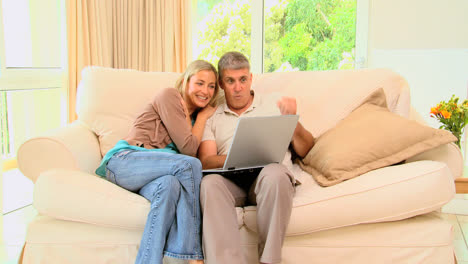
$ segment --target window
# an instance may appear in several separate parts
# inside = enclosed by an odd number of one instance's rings
[[[240,1],[226,0],[197,0],[195,8],[196,12],[193,36],[194,58],[207,60],[215,64],[226,51],[236,50],[242,52],[250,58],[254,72],[295,71],[341,69],[350,69],[355,67],[356,49],[356,22],[357,0],[266,0],[260,1],[244,0]]]
[[[215,64],[226,51],[236,50],[250,56],[251,52],[251,0],[245,0],[237,1],[231,0],[198,0],[196,3],[196,26],[193,36],[194,57],[207,60]]]
[[[0,0],[0,124],[1,150],[0,157],[14,156],[18,148],[24,141],[45,131],[65,124],[67,114],[66,101],[66,41],[65,2],[61,0]]]

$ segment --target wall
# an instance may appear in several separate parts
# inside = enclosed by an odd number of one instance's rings
[[[449,0],[445,1],[437,0],[395,0],[391,1],[377,0],[370,0],[369,5],[367,66],[372,68],[379,67],[385,67],[390,68],[400,73],[408,80],[411,90],[412,104],[431,126],[438,127],[439,123],[429,116],[430,107],[443,100],[448,100],[454,93],[462,99],[467,98],[468,75],[468,0]]]

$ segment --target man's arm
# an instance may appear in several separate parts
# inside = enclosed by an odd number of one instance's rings
[[[314,138],[310,132],[304,128],[300,122],[298,122],[293,135],[292,143],[291,143],[296,154],[302,158],[304,158],[313,146],[315,142]]]
[[[199,147],[198,152],[198,156],[202,164],[203,169],[208,169],[219,168],[223,167],[226,157],[226,155],[217,155],[217,149],[216,142],[213,140],[205,140],[207,141],[202,141]]]
[[[298,122],[293,135],[292,141],[292,145],[294,150],[301,158],[305,157],[310,150],[313,146],[315,142],[314,138],[310,132],[304,128],[300,122]],[[295,115],[297,111],[296,99],[291,97],[283,97],[277,102],[277,106],[278,106],[282,115]]]

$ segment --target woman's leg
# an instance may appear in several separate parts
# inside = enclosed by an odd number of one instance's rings
[[[124,188],[131,191],[137,191],[154,180],[161,177],[171,175],[177,178],[181,186],[179,198],[176,208],[176,222],[172,217],[173,225],[171,225],[166,244],[160,244],[164,249],[164,254],[174,257],[186,259],[203,259],[201,244],[201,222],[199,196],[200,185],[202,174],[200,161],[195,158],[183,155],[160,152],[130,151],[125,150],[114,155],[109,162],[107,166],[107,178],[111,181]]]
[[[157,178],[142,188],[139,193],[151,202],[151,208],[147,218],[147,220],[140,245],[140,248],[135,263],[147,263],[162,264],[163,254],[163,247],[166,243],[166,238],[169,230],[174,221],[176,209],[180,194],[181,187],[179,182],[174,176],[168,175]]]
[[[164,252],[166,256],[182,259],[203,259],[201,243],[201,214],[199,196],[200,198],[200,187],[202,175],[202,169],[200,161],[194,157],[179,155],[183,156],[182,161],[186,165],[180,166],[175,176],[179,181],[182,187],[180,191],[180,198],[177,205],[176,220],[173,224],[167,238],[167,243]]]

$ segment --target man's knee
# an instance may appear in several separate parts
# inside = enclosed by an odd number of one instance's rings
[[[293,176],[285,166],[281,164],[270,164],[266,166],[265,166],[260,173],[257,180],[257,186],[260,182],[260,184],[267,185],[273,185],[273,186],[277,185],[281,186],[289,184],[293,185],[294,181],[294,177]]]
[[[223,181],[222,176],[215,174],[211,174],[207,175],[202,178],[200,190],[202,198],[206,197],[208,195],[216,193],[219,190],[221,185],[223,184],[222,179]]]

